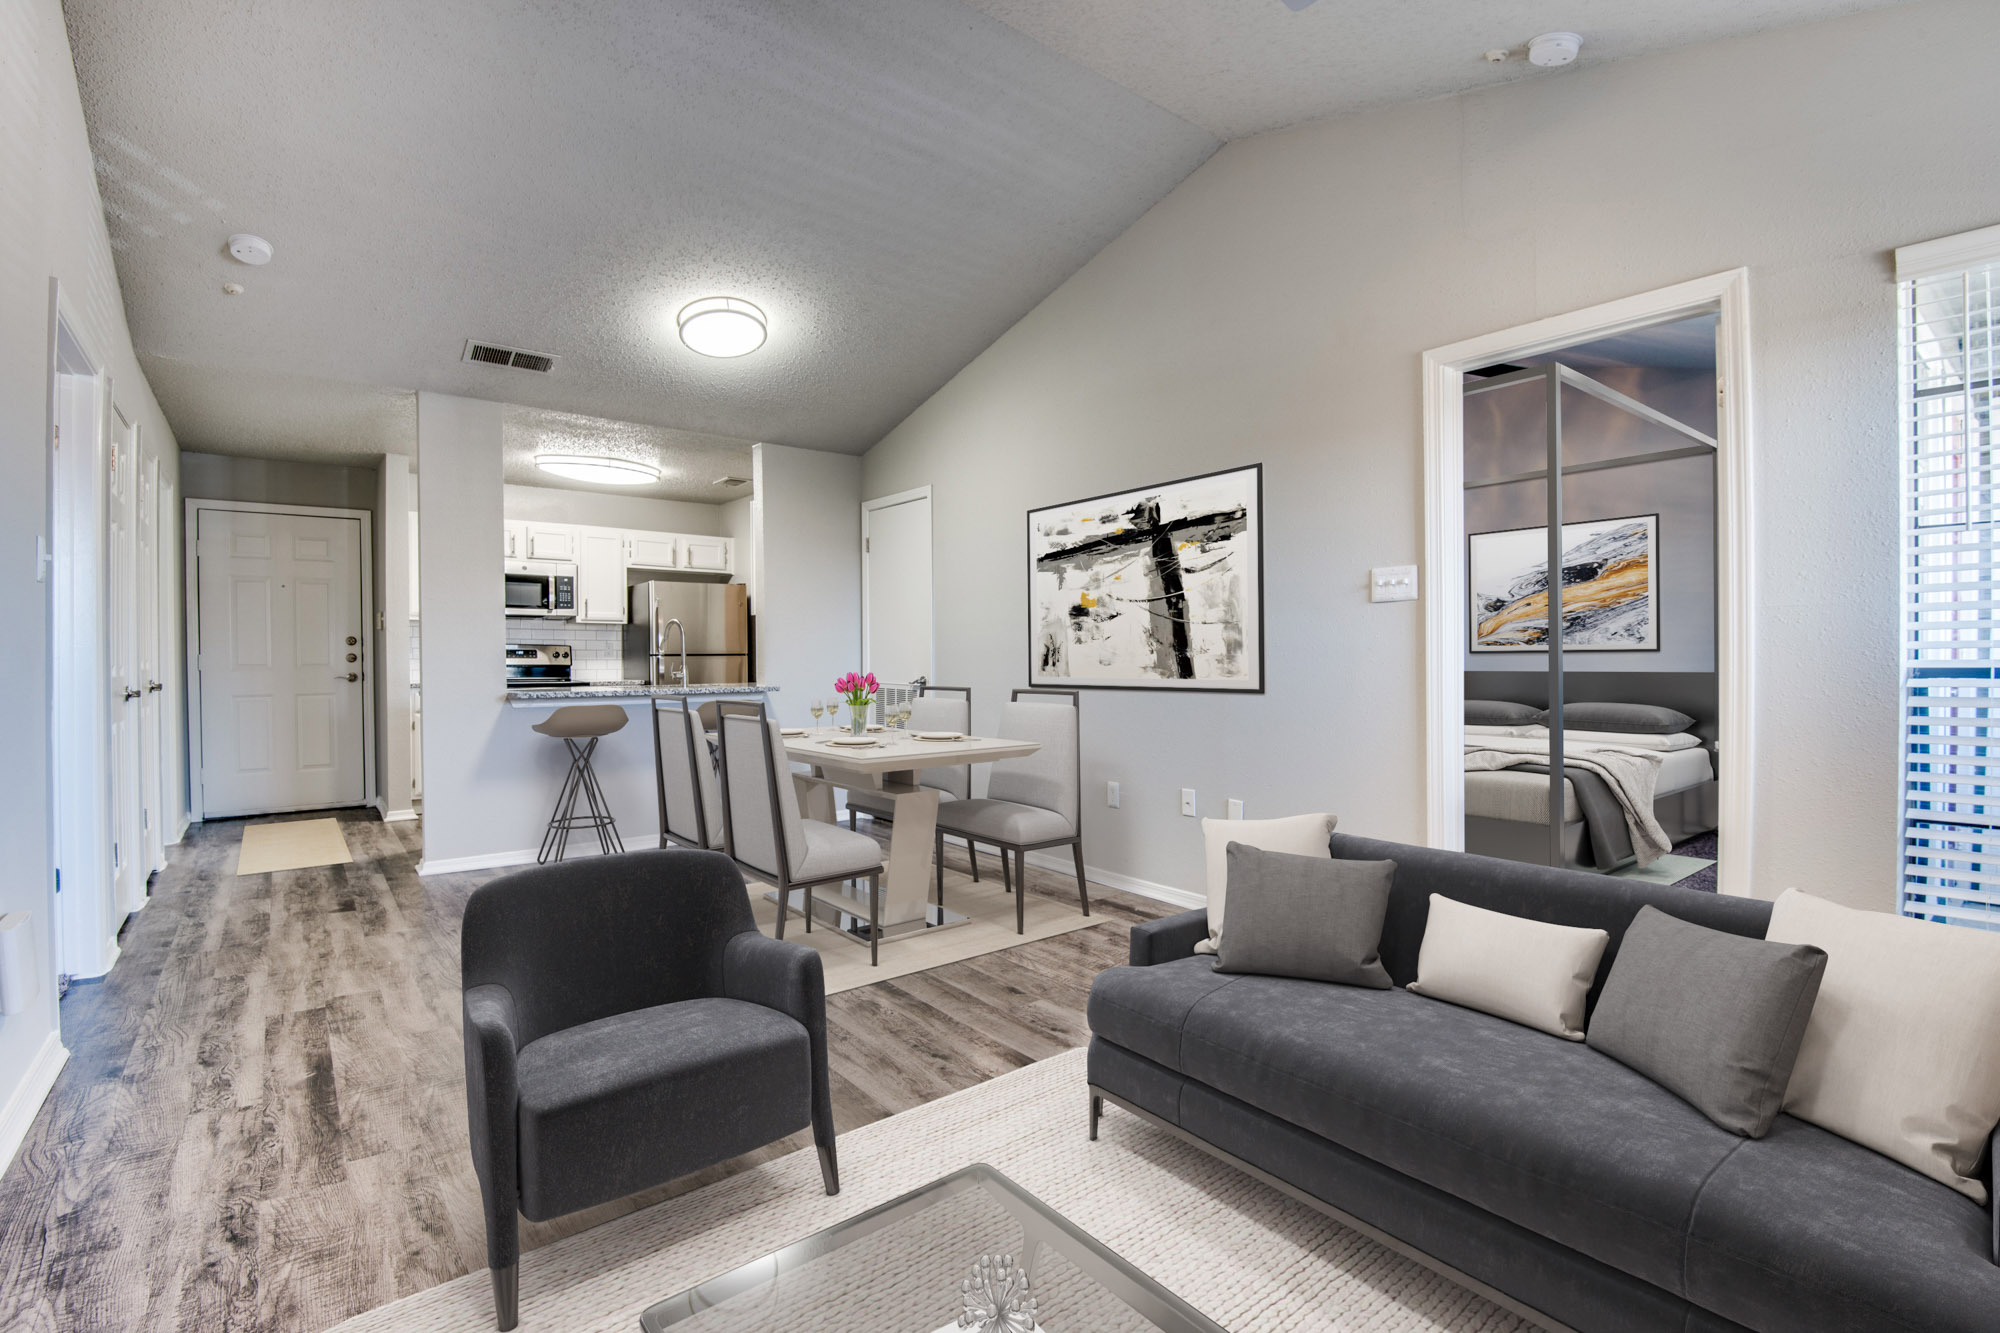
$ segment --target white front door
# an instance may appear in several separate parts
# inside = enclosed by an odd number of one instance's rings
[[[114,405],[107,499],[108,534],[107,627],[110,750],[113,821],[113,901],[118,921],[143,905],[146,875],[140,771],[140,702],[145,696],[137,662],[137,447],[136,430]]]
[[[142,882],[164,865],[164,827],[160,718],[163,702],[163,667],[160,658],[159,545],[159,459],[151,455],[143,457],[138,471],[137,552],[134,580],[137,678],[132,685],[143,692],[137,702],[139,800],[142,830],[139,876]]]
[[[202,813],[211,817],[362,804],[365,796],[363,691],[367,689],[361,591],[361,533],[358,519],[198,508],[196,552],[199,607]]]
[[[864,668],[885,682],[906,683],[920,675],[935,683],[933,656],[933,611],[931,505],[927,491],[864,504],[865,635],[863,649]]]

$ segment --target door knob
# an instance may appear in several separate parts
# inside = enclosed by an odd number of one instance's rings
[[[353,682],[359,679],[358,673],[354,672],[348,672],[343,676],[346,681]],[[342,679],[343,677],[337,673],[335,679]]]
[[[160,692],[163,688],[162,683],[157,681],[149,681],[147,687],[147,693],[155,693]]]
[[[358,659],[356,654],[352,653],[348,653],[346,656],[346,660],[351,663],[356,662]]]
[[[127,687],[123,692],[124,701],[130,701],[142,697],[143,692],[139,690]]]

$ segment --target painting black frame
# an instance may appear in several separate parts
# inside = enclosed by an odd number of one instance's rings
[[[1108,492],[1029,508],[1024,515],[1024,535],[1029,655],[1028,683],[1031,688],[1060,688],[1145,691],[1167,693],[1214,693],[1236,695],[1260,695],[1266,692],[1267,680],[1265,618],[1263,464],[1258,462],[1152,483],[1121,487]],[[1035,515],[1051,509],[1072,507],[1146,491],[1164,491],[1174,487],[1245,472],[1252,473],[1251,502],[1253,508],[1257,577],[1253,594],[1257,656],[1255,684],[1180,683],[1166,680],[1108,683],[1072,677],[1038,677],[1036,655],[1035,559],[1032,550]]]
[[[1651,548],[1649,552],[1649,597],[1655,629],[1652,645],[1640,648],[1563,644],[1563,652],[1605,652],[1656,653],[1662,651],[1665,627],[1660,596],[1662,585],[1659,562],[1662,539],[1661,514],[1657,512],[1633,514],[1601,519],[1577,519],[1564,522],[1563,527],[1625,522],[1640,519],[1650,520]],[[1465,560],[1465,579],[1468,653],[1513,656],[1548,652],[1547,646],[1481,646],[1478,638],[1476,609],[1473,600],[1476,590],[1473,577],[1473,543],[1476,538],[1531,531],[1546,533],[1548,524],[1466,533]]]

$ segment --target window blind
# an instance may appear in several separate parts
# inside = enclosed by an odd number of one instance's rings
[[[1993,428],[1996,319],[2000,317],[2000,263],[1989,249],[1984,263],[1959,262],[1941,272],[1920,264],[1899,283],[1902,445],[1904,456],[1902,658],[1903,669],[1901,910],[1908,915],[2000,930],[2000,475]]]

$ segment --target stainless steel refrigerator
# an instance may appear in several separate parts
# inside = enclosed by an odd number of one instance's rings
[[[741,584],[727,584],[652,581],[629,586],[629,618],[624,637],[624,673],[627,678],[642,679],[650,685],[747,683],[750,647],[747,587]],[[680,681],[683,630],[688,680]]]

